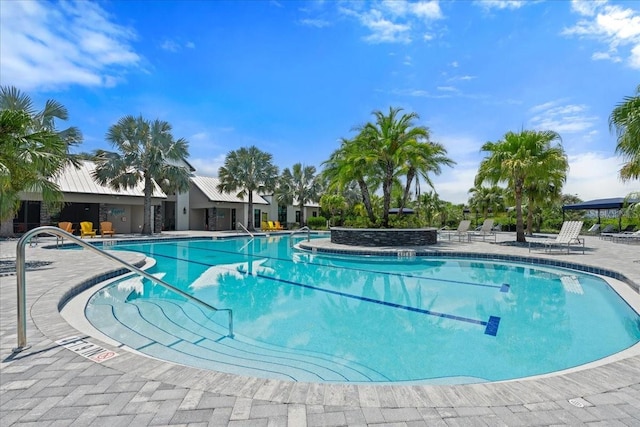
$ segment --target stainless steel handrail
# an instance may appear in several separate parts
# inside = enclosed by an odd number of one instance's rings
[[[298,233],[300,233],[306,231],[307,233],[307,241],[310,241],[310,229],[308,226],[304,226],[300,228],[291,232],[289,236],[290,242],[290,246],[293,246],[293,236]]]
[[[26,285],[25,262],[25,247],[32,237],[41,234],[53,235],[57,238],[67,238],[79,245],[96,253],[112,260],[122,265],[129,270],[142,276],[184,297],[213,311],[227,311],[229,322],[228,328],[229,332],[228,337],[233,338],[233,314],[232,309],[220,309],[213,306],[150,274],[111,254],[100,249],[57,227],[51,226],[43,226],[31,230],[25,233],[17,243],[16,254],[17,291],[18,343],[18,347],[12,350],[15,354],[28,348],[26,334]]]
[[[237,222],[237,226],[238,225],[248,234],[253,238],[254,238],[254,236],[241,222]]]

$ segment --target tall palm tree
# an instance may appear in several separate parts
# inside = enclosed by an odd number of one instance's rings
[[[166,193],[187,191],[189,184],[190,170],[186,167],[178,164],[188,156],[188,143],[184,138],[174,139],[171,125],[165,121],[158,120],[150,121],[143,118],[126,115],[108,129],[106,138],[117,151],[96,150],[95,155],[96,167],[92,177],[102,185],[108,185],[117,190],[136,187],[142,181],[144,194],[144,217],[142,234],[151,234],[151,199],[156,183]]]
[[[300,226],[305,226],[304,209],[305,204],[311,202],[317,202],[319,198],[320,188],[320,182],[316,175],[316,168],[313,166],[303,166],[300,162],[293,165],[292,170],[285,168],[280,178],[276,192],[276,198],[279,204],[291,205],[297,201],[300,211]]]
[[[521,242],[526,242],[524,230],[522,211],[522,202],[527,184],[531,181],[552,172],[562,176],[562,183],[566,178],[566,173],[568,169],[568,163],[566,155],[560,144],[552,146],[553,142],[561,140],[558,133],[551,131],[541,131],[523,130],[519,133],[509,132],[499,142],[488,142],[483,145],[481,150],[488,153],[487,157],[481,161],[474,185],[479,186],[484,182],[488,182],[494,185],[502,182],[506,183],[513,192],[515,200],[516,220],[516,241]]]
[[[474,210],[481,213],[484,218],[488,217],[489,211],[496,212],[502,211],[504,208],[504,191],[500,186],[495,186],[488,187],[480,185],[481,186],[475,186],[469,190],[471,196],[468,202],[469,206]]]
[[[262,151],[254,146],[247,148],[242,148],[229,152],[226,157],[223,166],[219,168],[218,176],[221,182],[218,187],[219,191],[230,193],[238,191],[237,196],[242,199],[246,196],[248,197],[248,212],[247,229],[251,231],[255,230],[253,222],[253,193],[258,192],[262,193],[274,191],[275,189],[278,175],[278,169],[272,162],[272,155]]]
[[[427,130],[427,141],[422,141],[418,140],[413,144],[408,145],[404,154],[405,160],[405,166],[399,172],[405,176],[405,183],[403,195],[399,209],[399,214],[401,214],[403,209],[407,204],[414,179],[416,180],[416,187],[419,188],[419,184],[420,178],[423,178],[430,188],[434,189],[429,173],[439,176],[442,170],[441,165],[451,166],[456,163],[445,155],[447,152],[443,145],[428,140],[428,128]]]
[[[640,179],[640,84],[636,90],[636,96],[625,97],[623,101],[617,105],[611,114],[609,120],[610,129],[615,128],[617,139],[616,153],[621,154],[626,162],[620,170],[620,178],[624,181],[628,181],[634,179]]]
[[[329,188],[336,188],[343,191],[349,187],[351,183],[356,182],[358,186],[362,200],[370,222],[375,223],[375,217],[371,200],[371,195],[370,186],[366,179],[367,173],[370,173],[376,166],[374,157],[370,156],[370,151],[366,145],[367,141],[357,137],[351,140],[342,138],[340,148],[333,152],[328,160],[323,162],[324,168],[322,174],[323,178],[329,182]]]
[[[357,129],[361,132],[358,138],[367,142],[366,146],[377,163],[382,183],[383,199],[383,227],[389,227],[389,211],[391,199],[391,191],[395,180],[402,174],[411,179],[418,173],[426,177],[428,171],[439,173],[439,164],[453,164],[452,160],[445,157],[446,151],[443,147],[429,141],[429,129],[423,126],[415,126],[414,121],[420,118],[416,113],[410,113],[402,114],[403,109],[390,107],[388,115],[380,111],[374,111],[375,123],[369,123]]]
[[[44,110],[36,111],[29,96],[14,87],[0,87],[0,234],[8,235],[13,233],[12,220],[20,206],[19,193],[23,191],[40,192],[45,203],[55,209],[64,197],[54,179],[69,165],[79,165],[70,151],[71,147],[80,143],[82,139],[80,131],[75,126],[62,130],[56,130],[56,120],[68,120],[68,113],[66,108],[56,101],[47,99]]]

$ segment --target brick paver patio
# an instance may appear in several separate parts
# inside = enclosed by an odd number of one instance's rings
[[[30,348],[20,353],[11,353],[17,342],[16,321],[16,276],[7,272],[0,275],[0,427],[24,425],[123,426],[169,425],[258,426],[418,426],[617,425],[640,426],[640,345],[592,366],[555,375],[509,382],[451,386],[394,386],[299,383],[243,377],[179,366],[147,358],[110,345],[94,337],[85,337],[86,341],[119,354],[99,364],[55,343],[60,339],[81,334],[61,317],[58,306],[65,293],[81,284],[119,268],[110,261],[88,251],[63,251],[46,249],[43,238],[37,247],[27,248],[27,302],[28,316],[27,335]],[[616,243],[588,235],[586,239],[586,254],[547,254],[527,248],[480,242],[443,242],[436,246],[442,251],[541,257],[610,270],[624,276],[628,283],[613,281],[616,288],[636,311],[640,311],[640,245]],[[14,260],[16,241],[1,241],[0,262]],[[143,262],[141,254],[125,253],[124,260],[134,263]],[[514,240],[513,234],[499,233],[498,241]]]

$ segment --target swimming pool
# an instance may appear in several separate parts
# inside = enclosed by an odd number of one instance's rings
[[[247,239],[177,241],[117,246],[121,249],[144,252],[158,262],[151,273],[216,307],[233,309],[235,338],[227,337],[227,317],[222,313],[210,313],[161,287],[137,278],[123,279],[97,292],[84,309],[88,320],[104,334],[143,354],[177,363],[230,373],[298,381],[366,383],[406,382],[411,383],[468,383],[511,379],[552,372],[594,361],[629,347],[640,341],[640,317],[599,277],[574,271],[516,263],[443,257],[402,260],[388,258],[324,256],[292,250],[287,237]]]

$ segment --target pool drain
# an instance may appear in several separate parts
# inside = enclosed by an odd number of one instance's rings
[[[584,408],[585,406],[586,401],[583,400],[585,399],[579,398],[572,398],[574,399],[569,399],[568,402],[574,406],[580,408]]]

